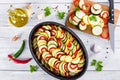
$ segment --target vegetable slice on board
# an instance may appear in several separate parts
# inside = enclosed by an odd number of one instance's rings
[[[104,27],[103,30],[102,34],[100,36],[105,39],[108,39],[109,38],[109,34],[108,27]]]
[[[103,31],[101,27],[100,26],[96,26],[92,28],[92,33],[97,36],[103,33],[101,32]]]

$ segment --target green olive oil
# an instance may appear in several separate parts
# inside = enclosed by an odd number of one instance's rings
[[[25,26],[28,22],[29,18],[28,14],[25,10],[20,8],[16,8],[15,10],[9,10],[9,20],[11,24],[17,27],[21,27]]]

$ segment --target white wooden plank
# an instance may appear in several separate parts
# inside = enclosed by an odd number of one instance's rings
[[[0,71],[0,78],[3,80],[21,80],[22,77],[22,80],[35,80],[33,79],[42,80],[59,80],[47,74],[46,72],[42,71],[37,72],[33,73],[32,73],[25,71]],[[78,80],[89,80],[87,79],[96,80],[119,80],[120,78],[120,71],[113,71],[115,72],[111,71],[104,71],[100,72],[92,71],[87,71],[82,77],[77,79]]]
[[[68,10],[68,5],[70,7],[71,4],[50,4],[52,5],[46,4],[40,4],[42,5],[37,4],[33,4],[32,12],[33,11],[36,13],[34,14],[32,19],[30,19],[29,23],[26,25],[33,25],[39,23],[40,22],[42,22],[37,19],[37,15],[44,12],[43,10],[46,6],[50,6],[51,8],[56,8],[54,7],[58,6],[58,10],[61,11],[65,11],[66,13],[64,20],[58,20],[57,16],[55,15],[57,15],[57,11],[55,11],[52,9],[52,16],[51,14],[48,18],[47,16],[44,20],[41,21],[56,21],[61,23],[65,23],[65,21],[69,8]],[[8,21],[8,15],[7,11],[9,8],[10,4],[4,4],[0,5],[0,7],[3,7],[0,9],[0,13],[1,11],[2,13],[1,12],[0,15],[4,15],[5,16],[0,16],[0,26],[9,26],[10,25]],[[23,7],[27,4],[13,4],[14,7]],[[115,6],[115,8],[120,9],[120,5],[116,3]],[[118,23],[117,25],[120,25],[120,17]],[[40,7],[39,9],[37,8]],[[64,10],[63,8],[64,6]]]
[[[14,0],[1,0],[0,3],[70,3],[74,0],[43,0],[45,1],[41,0],[22,0],[18,1]],[[103,2],[108,2],[108,0],[92,0],[90,1]],[[120,2],[119,0],[114,0],[114,2]]]
[[[104,65],[103,70],[120,70],[120,61],[119,63],[120,58],[119,60],[120,55],[118,54],[113,54],[107,53],[109,54],[101,53],[97,54],[91,53],[89,51],[88,55],[89,53],[89,63],[88,70],[95,70],[95,67],[90,66],[92,60],[94,59],[98,60],[103,61],[103,67]],[[8,57],[6,56],[11,53],[6,53],[11,51],[7,51],[10,49],[4,49],[2,50],[7,50],[3,52],[1,51],[0,50],[1,54],[0,57],[0,61],[1,67],[0,65],[0,70],[29,70],[29,66],[30,64],[37,65],[35,61],[34,60],[34,59],[29,63],[25,65],[16,64],[13,62],[8,60],[10,59],[6,58]],[[27,49],[25,49],[25,50],[21,56],[19,57],[20,59],[23,58],[28,58],[32,57],[30,51]],[[41,68],[40,69],[41,71]]]

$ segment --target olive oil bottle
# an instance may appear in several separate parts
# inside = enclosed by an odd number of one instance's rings
[[[10,9],[8,10],[9,16],[9,20],[12,25],[17,27],[21,27],[25,26],[28,22],[29,18],[28,13],[25,9],[20,8],[16,8],[14,9]]]

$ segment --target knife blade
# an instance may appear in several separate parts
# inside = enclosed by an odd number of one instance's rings
[[[114,53],[114,0],[109,0],[109,11],[110,17],[108,25],[109,30],[110,42],[111,47]]]

